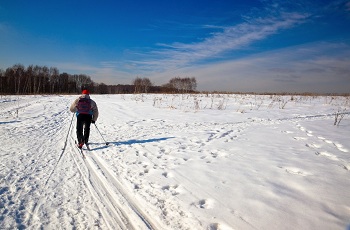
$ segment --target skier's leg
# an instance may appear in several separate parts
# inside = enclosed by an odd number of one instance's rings
[[[84,140],[83,132],[84,120],[82,119],[83,117],[81,115],[81,114],[77,116],[77,137],[78,143],[82,143]]]
[[[89,116],[86,116],[86,118],[84,122],[84,141],[85,145],[87,142],[88,144],[90,131],[91,119],[92,119],[91,115],[87,115]]]

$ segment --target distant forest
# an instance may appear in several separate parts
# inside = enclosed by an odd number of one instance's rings
[[[119,94],[142,93],[192,93],[196,91],[197,83],[194,77],[190,78],[188,77],[184,78],[176,77],[170,79],[169,83],[160,86],[156,86],[147,78],[143,78],[137,77],[132,81],[130,85],[124,85],[120,84],[116,85],[109,85],[102,83],[95,83],[90,76],[83,74],[77,74],[59,73],[59,70],[55,67],[51,67],[32,65],[25,67],[21,64],[16,64],[4,70],[0,69],[0,94],[24,95],[37,94],[75,94],[80,93],[82,89],[88,89],[91,93],[98,94]]]

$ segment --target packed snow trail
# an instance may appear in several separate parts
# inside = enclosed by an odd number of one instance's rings
[[[14,121],[15,124],[22,123],[23,127],[7,128],[8,132],[4,139],[12,146],[20,141],[21,145],[16,145],[16,149],[9,148],[2,157],[11,157],[21,155],[17,166],[24,166],[20,172],[4,165],[8,171],[1,182],[6,184],[2,189],[1,196],[7,196],[8,201],[1,199],[7,203],[2,204],[5,212],[11,215],[1,217],[5,228],[40,227],[64,227],[67,222],[73,215],[77,215],[78,220],[91,219],[92,223],[74,221],[74,226],[88,227],[97,226],[112,229],[133,229],[134,224],[139,229],[146,227],[152,230],[152,226],[133,205],[133,213],[137,212],[137,218],[130,220],[131,212],[125,214],[124,207],[128,201],[124,198],[122,206],[113,192],[109,192],[108,181],[103,181],[103,176],[99,171],[99,166],[91,163],[91,160],[84,164],[74,144],[75,126],[70,127],[71,113],[68,112],[67,107],[72,101],[68,99],[57,101],[65,104],[64,109],[46,117],[39,118],[49,111],[55,110],[57,103],[49,104],[45,98],[38,97],[36,102],[32,105],[28,105],[23,113],[34,114],[24,120]],[[91,213],[84,214],[84,210],[77,210],[73,212],[83,212],[74,214],[69,209],[74,210],[74,206],[70,205],[72,197],[76,198],[79,204],[81,199],[88,199],[91,204],[97,207],[97,217],[90,217]],[[63,185],[73,178],[78,185],[79,194],[73,194]],[[59,212],[58,219],[52,214],[43,219],[37,217],[48,212]],[[50,198],[56,200],[51,207],[45,205]],[[65,135],[69,133],[69,139],[64,140]],[[26,132],[28,126],[32,131]],[[70,142],[66,149],[66,141]],[[68,176],[68,181],[65,180],[64,176]],[[42,109],[40,105],[44,105],[43,111]],[[141,223],[137,219],[142,218]],[[77,205],[79,209],[83,207]]]
[[[347,229],[350,217],[350,196],[348,192],[350,185],[350,146],[348,138],[350,134],[350,97],[284,97],[245,95],[90,95],[98,104],[100,115],[97,123],[102,135],[91,125],[90,151],[83,149],[87,159],[82,158],[75,144],[75,127],[76,119],[67,109],[77,96],[7,96],[0,100],[0,227],[6,229],[42,229],[209,229],[213,230],[236,229]],[[334,114],[340,111],[346,115],[338,126],[334,126]],[[104,139],[110,143],[107,147]]]

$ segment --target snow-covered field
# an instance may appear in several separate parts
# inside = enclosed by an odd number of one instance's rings
[[[218,229],[347,229],[350,222],[350,97],[242,95],[90,95],[99,105],[100,117],[96,124],[109,146],[105,143],[95,126],[91,126],[91,151],[84,150],[87,159],[82,158],[74,143],[76,118],[67,109],[77,96],[62,96],[1,96],[0,104],[0,229],[7,229]],[[336,112],[346,113],[338,125],[334,125]]]

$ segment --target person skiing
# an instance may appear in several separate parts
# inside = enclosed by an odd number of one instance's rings
[[[74,113],[76,113],[77,119],[76,131],[78,143],[78,148],[82,148],[82,147],[85,143],[88,147],[88,143],[90,131],[90,127],[91,123],[95,123],[97,120],[99,114],[97,105],[95,101],[90,98],[90,92],[86,89],[84,89],[81,96],[80,96],[74,101],[70,107],[70,111]]]

